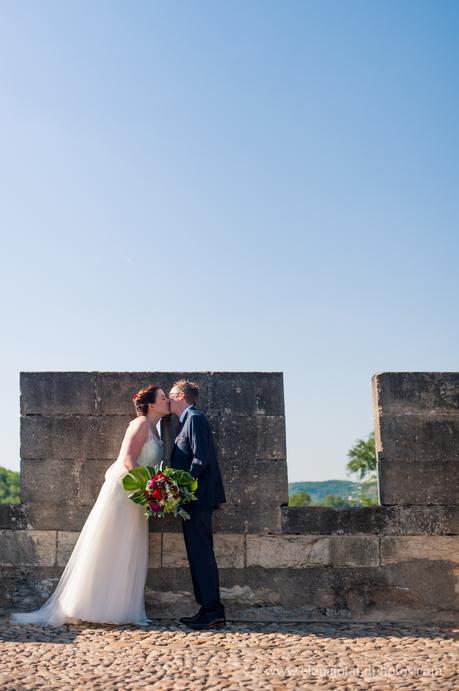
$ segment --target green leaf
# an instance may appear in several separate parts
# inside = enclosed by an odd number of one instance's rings
[[[130,500],[131,499],[134,503],[137,503],[143,505],[147,505],[148,503],[143,491],[144,490],[138,490],[128,495]]]
[[[125,490],[130,492],[137,491],[144,491],[146,483],[151,477],[155,473],[150,472],[155,469],[148,467],[141,466],[131,469],[129,472],[123,479],[123,486]]]
[[[144,506],[148,506],[148,501],[144,494],[147,481],[161,470],[159,466],[140,466],[131,470],[123,477],[123,487],[129,494],[129,499],[136,503]],[[184,503],[193,501],[197,499],[194,493],[198,486],[198,480],[186,471],[169,467],[163,467],[162,471],[180,486],[181,499]],[[189,518],[189,514],[183,509],[179,508],[178,512],[174,515],[179,515],[185,518]],[[157,514],[148,509],[145,515],[146,517],[154,515],[159,518],[163,517],[164,513]]]
[[[191,475],[188,471],[168,467],[162,469],[175,481],[181,486],[185,487],[191,491],[195,491],[198,486],[198,480]]]

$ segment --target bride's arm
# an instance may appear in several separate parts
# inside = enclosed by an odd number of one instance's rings
[[[143,446],[147,439],[149,429],[147,420],[144,418],[138,418],[131,422],[127,429],[123,443],[125,447],[125,452],[124,465],[128,471],[138,466],[137,461]]]

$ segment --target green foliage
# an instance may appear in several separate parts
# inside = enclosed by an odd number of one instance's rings
[[[130,470],[128,475],[123,478],[123,486],[126,491],[130,492],[129,497],[133,502],[146,506],[148,503],[144,494],[146,483],[155,473],[155,468],[148,466],[147,467],[141,466]]]
[[[160,472],[173,482],[177,483],[180,494],[181,505],[175,502],[173,508],[167,506],[167,502],[164,504],[162,512],[155,512],[149,507],[144,515],[148,518],[153,515],[163,517],[165,513],[172,513],[176,516],[178,515],[188,520],[191,516],[186,512],[182,505],[197,499],[194,493],[198,486],[198,480],[186,471],[164,466],[161,470],[159,466],[140,466],[130,470],[128,474],[123,478],[123,487],[129,494],[129,499],[138,504],[145,506],[149,506],[149,501],[145,494],[146,485],[149,479]]]
[[[346,468],[348,472],[357,474],[360,480],[367,479],[375,480],[376,476],[376,461],[375,440],[374,431],[368,435],[367,440],[358,439],[354,445],[349,451],[347,455],[349,459]]]
[[[0,466],[0,503],[20,503],[20,473]]]
[[[357,481],[347,480],[330,480],[319,482],[311,482],[289,483],[289,506],[327,506],[339,508],[362,506],[374,506],[379,504],[378,499],[376,466],[377,464],[374,431],[365,439],[358,439],[348,453],[348,461],[346,467],[346,472],[357,474]],[[307,496],[309,501],[305,502]]]
[[[343,508],[356,505],[356,502],[353,500],[349,500],[346,498],[339,495],[327,495],[322,501],[320,505],[323,506],[328,507]]]
[[[312,505],[319,505],[327,495],[340,495],[344,497],[348,497],[357,498],[359,490],[359,483],[349,480],[327,480],[325,481],[303,482],[289,483],[289,494],[293,495],[294,493],[303,492],[307,493],[311,497]]]
[[[296,492],[289,496],[289,506],[307,506],[311,505],[312,501],[310,495],[303,491],[299,491],[301,492]]]
[[[378,505],[377,488],[377,471],[376,473],[377,462],[374,431],[368,435],[366,440],[358,439],[347,455],[349,460],[346,467],[348,472],[357,474],[360,481],[358,497],[359,505],[364,506],[369,506]]]

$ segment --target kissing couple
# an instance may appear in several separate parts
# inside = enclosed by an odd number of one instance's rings
[[[136,416],[127,427],[117,460],[106,470],[104,482],[83,527],[55,590],[40,609],[12,614],[9,621],[14,624],[37,624],[55,626],[82,621],[102,623],[148,625],[153,621],[146,616],[144,595],[148,566],[148,522],[144,516],[144,507],[131,501],[123,487],[122,479],[134,467],[159,464],[164,461],[164,446],[156,427],[162,417],[173,414],[179,418],[179,426],[170,460],[171,467],[187,471],[198,479],[197,500],[185,506],[191,518],[181,521],[195,598],[200,608],[194,616],[179,619],[184,625],[197,630],[223,627],[226,623],[224,607],[220,599],[219,576],[213,548],[212,513],[226,499],[209,421],[197,407],[199,387],[186,379],[174,383],[168,394],[158,385],[150,385],[138,391],[133,398]]]

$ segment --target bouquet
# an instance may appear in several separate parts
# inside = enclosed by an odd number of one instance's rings
[[[195,492],[198,486],[198,481],[189,472],[169,467],[151,466],[141,466],[133,469],[123,478],[123,487],[129,494],[129,498],[135,503],[148,507],[144,514],[146,518],[153,516],[161,518],[166,514],[171,514],[187,519],[191,517],[182,506],[197,499]]]

